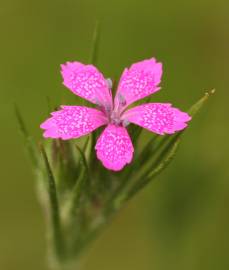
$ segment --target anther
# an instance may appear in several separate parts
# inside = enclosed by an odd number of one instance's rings
[[[130,123],[128,119],[124,119],[122,122],[123,127],[127,127]]]
[[[98,99],[99,98],[96,98],[94,99],[97,106],[101,107],[102,105]]]
[[[113,83],[111,79],[109,78],[106,79],[106,80],[108,88],[111,89],[112,89]]]
[[[122,94],[118,93],[118,100],[120,104],[120,105],[125,106],[126,104],[126,100],[124,96]]]

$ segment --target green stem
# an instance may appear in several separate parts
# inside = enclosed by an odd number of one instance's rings
[[[54,251],[59,263],[61,263],[62,260],[63,262],[64,254],[64,247],[65,247],[62,234],[60,216],[59,205],[57,195],[55,180],[47,155],[44,148],[42,144],[40,146],[41,153],[44,161],[46,171],[48,178],[48,191],[50,207],[51,221],[52,232],[54,245]]]
[[[74,220],[76,216],[76,211],[78,208],[79,203],[80,199],[80,197],[83,185],[84,184],[86,179],[85,178],[85,170],[84,168],[81,172],[81,173],[78,180],[77,181],[74,188],[73,189],[72,193],[72,197],[70,201],[69,213],[70,215],[71,220]]]
[[[98,57],[99,39],[100,35],[99,34],[100,26],[99,21],[96,21],[96,22],[93,34],[92,42],[91,53],[89,59],[89,63],[95,65],[97,64]]]
[[[16,118],[22,135],[23,135],[25,142],[27,150],[31,160],[33,166],[36,168],[38,162],[37,157],[37,152],[36,154],[37,148],[36,150],[35,145],[32,139],[32,138],[28,132],[24,122],[23,118],[17,105],[15,103],[14,105],[14,109]]]

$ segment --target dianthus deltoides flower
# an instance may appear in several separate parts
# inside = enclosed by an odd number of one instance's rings
[[[170,103],[149,103],[127,109],[130,104],[160,90],[159,84],[161,80],[162,72],[162,64],[153,58],[133,64],[129,69],[125,68],[118,85],[116,94],[113,103],[111,88],[111,84],[110,79],[106,80],[94,65],[87,65],[77,62],[71,62],[61,65],[61,71],[63,78],[63,84],[75,94],[97,105],[97,109],[84,106],[61,106],[61,110],[50,113],[52,116],[39,126],[46,131],[42,135],[46,138],[59,138],[65,140],[77,138],[90,133],[101,126],[106,124],[106,127],[98,139],[95,147],[96,151],[97,157],[107,169],[118,171],[122,169],[126,164],[132,161],[134,149],[126,127],[129,123],[133,123],[159,135],[168,134],[172,134],[185,128],[188,122],[191,118],[188,114],[172,107]]]

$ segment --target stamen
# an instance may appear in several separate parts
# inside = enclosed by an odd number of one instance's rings
[[[96,98],[94,99],[97,106],[99,107],[103,106],[102,105],[99,100],[100,99]]]
[[[122,122],[123,127],[126,127],[131,123],[127,120],[129,119],[124,119]]]
[[[111,114],[111,106],[106,104],[105,103],[104,108],[106,113],[109,118]]]
[[[108,88],[111,89],[112,89],[113,83],[111,79],[109,78],[106,79],[106,80]]]
[[[125,106],[126,104],[126,100],[124,96],[122,94],[118,93],[118,100],[120,104],[120,105]]]

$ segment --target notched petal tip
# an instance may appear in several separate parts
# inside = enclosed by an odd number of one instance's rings
[[[162,69],[162,63],[157,62],[155,58],[151,58],[132,64],[129,69],[125,69],[121,77],[118,87],[117,93],[115,99],[115,107],[119,107],[118,106],[119,101],[117,96],[121,94],[125,98],[126,102],[126,106],[136,101],[152,94],[160,90],[159,83],[160,85],[163,70]]]
[[[191,121],[192,117],[187,113],[180,110],[176,108],[172,108],[174,114],[174,118],[175,128],[177,130],[181,130],[187,127],[187,122]]]
[[[41,128],[45,130],[43,136],[46,138],[60,138],[64,140],[72,139],[73,138],[77,138],[92,132],[94,130],[103,125],[107,124],[107,118],[102,112],[95,109],[82,106],[61,106],[61,110],[57,111],[51,113],[52,117],[49,118],[40,125]]]
[[[48,129],[44,131],[43,136],[45,138],[51,138],[55,139],[60,138],[60,136],[56,131],[56,129]]]
[[[100,100],[98,101],[102,104],[108,103],[111,104],[112,102],[109,89],[107,85],[107,81],[105,79],[102,74],[95,66],[91,65],[86,65],[76,61],[74,62],[67,62],[61,65],[61,72],[63,79],[63,84],[68,88],[75,94],[95,104],[95,100]]]
[[[132,159],[129,161],[124,162],[126,163],[120,162],[110,162],[102,159],[105,158],[97,152],[97,157],[102,163],[105,168],[112,171],[117,172],[122,170],[127,164],[131,163]]]
[[[154,58],[150,58],[152,59],[147,59],[137,63],[133,64],[130,68],[130,70],[133,69],[143,72],[145,74],[150,74],[153,76],[154,80],[154,84],[157,85],[161,82],[161,79],[163,71],[163,66],[161,62],[156,62],[158,61]]]
[[[139,106],[133,108],[125,112],[122,119],[126,119],[133,123],[143,127],[151,131],[160,135],[168,134],[172,134],[178,131],[182,130],[187,127],[187,122],[191,120],[191,117],[187,113],[183,112],[176,108],[173,108],[170,103],[150,103],[146,104],[143,104]]]

